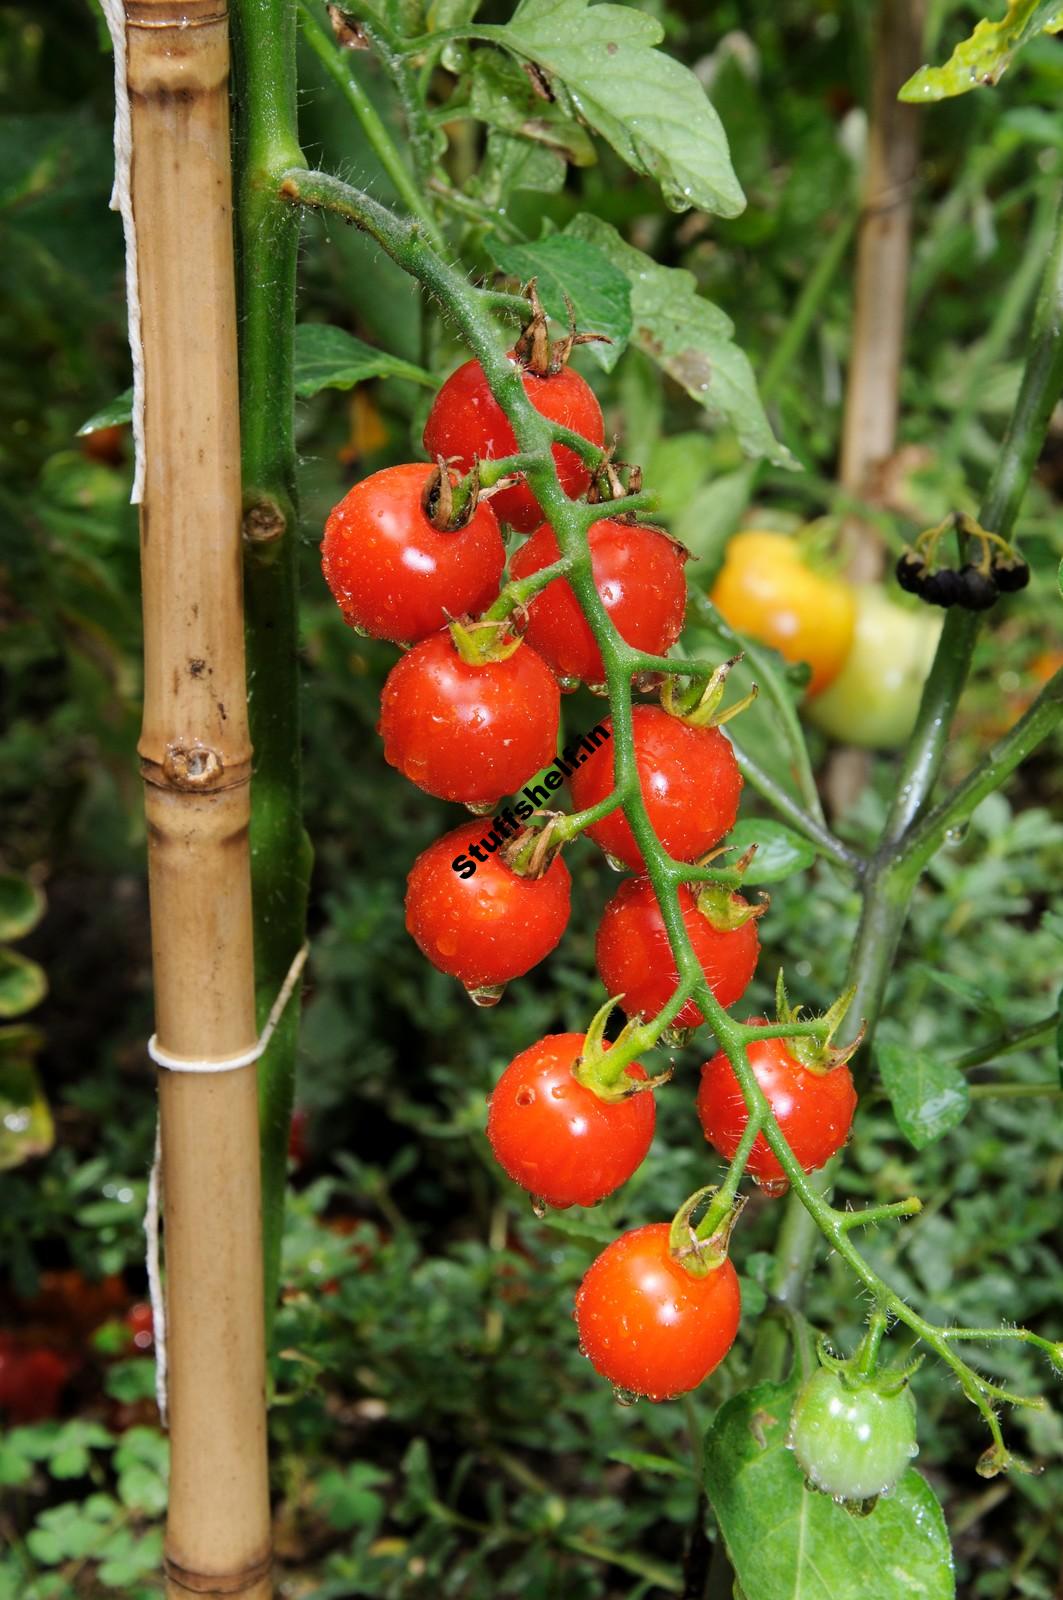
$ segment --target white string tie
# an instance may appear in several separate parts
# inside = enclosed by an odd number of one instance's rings
[[[156,1399],[162,1426],[167,1427],[167,1358],[165,1302],[160,1264],[159,1229],[161,1183],[161,1130],[157,1115],[153,1161],[150,1169],[143,1228],[146,1240],[146,1261],[155,1353],[155,1381]],[[147,1045],[148,1054],[156,1065],[169,1071],[197,1074],[208,1074],[232,1071],[255,1063],[266,1050],[297,985],[309,954],[309,942],[304,942],[294,958],[257,1042],[250,1049],[232,1057],[196,1060],[174,1056],[159,1047],[154,1033]]]

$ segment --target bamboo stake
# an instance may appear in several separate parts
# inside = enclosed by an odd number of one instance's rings
[[[239,442],[228,94],[228,21],[224,0],[126,0],[127,77],[132,117],[132,205],[136,227],[146,409],[146,476],[141,528],[145,654],[144,716],[139,750],[144,778],[158,1046],[174,1058],[217,1060],[242,1054],[256,1044],[248,832],[250,765],[242,616]],[[159,1083],[166,1218],[167,1307],[172,1463],[165,1564],[169,1600],[205,1595],[267,1600],[272,1591],[264,1396],[265,1374],[256,1068],[252,1065],[211,1075],[164,1070]]]
[[[872,36],[872,84],[868,148],[858,245],[854,323],[841,453],[840,482],[856,496],[866,497],[872,469],[891,455],[895,446],[909,266],[912,196],[919,144],[919,108],[897,102],[898,89],[921,62],[926,0],[879,0]],[[881,576],[883,551],[868,529],[862,535],[853,545],[849,574],[859,582]]]
[[[867,152],[858,240],[854,318],[839,471],[841,486],[860,499],[874,499],[873,476],[876,468],[890,457],[895,449],[905,328],[910,251],[912,196],[919,146],[919,108],[897,102],[898,89],[921,63],[926,0],[879,0],[871,30],[872,79]],[[823,780],[830,814],[841,816],[852,806],[867,780],[871,762],[865,751],[844,748],[833,753]],[[885,553],[874,529],[852,518],[847,525],[848,577],[861,584],[881,578]]]

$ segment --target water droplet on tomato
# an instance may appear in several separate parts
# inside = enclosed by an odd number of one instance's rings
[[[637,1393],[614,1384],[613,1391],[613,1396],[615,1401],[620,1405],[624,1407],[630,1407],[636,1404],[640,1397]]]
[[[481,1008],[488,1008],[498,1004],[505,991],[506,984],[498,984],[495,985],[466,986],[466,991],[473,1004]]]
[[[532,1195],[531,1198],[531,1208],[534,1215],[541,1220],[546,1216],[548,1208],[547,1203],[542,1197]]]
[[[753,1181],[761,1190],[766,1197],[780,1197],[786,1194],[789,1188],[789,1181],[786,1177],[770,1178],[764,1178],[754,1175]]]
[[[627,873],[629,869],[626,863],[622,861],[617,857],[606,851],[604,854],[607,865],[614,871],[620,873]]]

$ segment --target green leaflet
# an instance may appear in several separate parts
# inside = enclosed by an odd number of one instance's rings
[[[596,247],[626,275],[631,285],[632,341],[705,408],[714,421],[734,428],[744,453],[753,458],[766,457],[780,467],[794,465],[789,452],[775,439],[758,394],[752,368],[744,352],[733,341],[734,326],[725,314],[699,294],[692,274],[682,269],[663,267],[625,241],[614,227],[589,214],[581,214],[568,224],[562,237],[580,239]]]
[[[546,312],[560,324],[568,326],[567,295],[578,331],[602,334],[609,342],[589,343],[587,351],[605,371],[613,368],[626,346],[632,329],[631,289],[627,276],[596,247],[584,241],[558,233],[533,243],[505,245],[489,240],[489,248],[498,267],[526,282],[534,277]]]
[[[986,19],[979,22],[970,36],[959,44],[947,62],[939,67],[923,66],[902,88],[898,97],[903,101],[919,103],[957,96],[977,87],[996,85],[1019,51],[1041,32],[1054,33],[1063,30],[1063,7],[1058,0],[1009,0],[1006,16],[996,22]]]
[[[784,1384],[762,1383],[735,1396],[721,1408],[705,1441],[705,1484],[742,1593],[760,1600],[903,1600],[951,1600],[955,1592],[951,1551],[942,1512],[930,1487],[915,1469],[908,1471],[892,1495],[880,1499],[870,1515],[858,1518],[826,1496],[808,1489],[786,1441],[790,1415],[799,1380],[793,1376]]]
[[[737,216],[746,203],[733,169],[723,126],[692,71],[653,48],[664,37],[660,22],[631,7],[608,4],[587,5],[586,0],[523,0],[506,26],[481,29],[481,33],[538,65],[563,86],[580,116],[611,144],[632,169],[657,180],[670,207],[680,211],[694,206],[727,217]]]
[[[878,1045],[875,1054],[883,1084],[890,1099],[898,1127],[915,1149],[922,1149],[962,1122],[969,1108],[969,1092],[966,1080],[958,1069],[930,1054],[883,1042]]]

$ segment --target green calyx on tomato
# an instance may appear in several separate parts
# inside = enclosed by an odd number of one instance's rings
[[[887,1370],[872,1374],[861,1373],[854,1362],[831,1361],[830,1366],[822,1366],[802,1385],[794,1404],[787,1441],[810,1487],[854,1508],[869,1512],[878,1497],[893,1490],[917,1453],[915,1401],[908,1383],[909,1373]]]
[[[632,1078],[628,1071],[640,1053],[657,1042],[654,1029],[629,1020],[611,1045],[604,1036],[609,1016],[624,996],[610,997],[599,1009],[588,1027],[580,1053],[572,1067],[572,1074],[580,1084],[606,1103],[614,1103],[656,1088],[672,1077],[671,1068],[651,1078]]]
[[[816,1035],[788,1037],[785,1044],[793,1057],[806,1069],[816,1074],[825,1074],[837,1067],[848,1063],[863,1040],[866,1025],[862,1022],[854,1038],[844,1047],[834,1047],[833,1039],[848,1011],[856,992],[854,986],[843,993],[819,1020],[819,1030]],[[802,1021],[803,1006],[790,1006],[785,986],[784,974],[780,968],[776,983],[776,1017],[780,1025]]]
[[[838,675],[807,707],[808,720],[834,740],[864,748],[890,750],[904,745],[914,726],[924,682],[934,657],[943,620],[921,609],[909,609],[893,602],[879,585],[870,584],[857,587],[855,628],[852,645]]]
[[[702,1278],[719,1269],[728,1258],[731,1233],[745,1204],[745,1196],[731,1196],[713,1185],[700,1188],[680,1206],[670,1225],[668,1242],[670,1257],[692,1277]],[[700,1224],[694,1225],[694,1215],[708,1201],[709,1206]]]
[[[666,712],[691,726],[718,728],[748,708],[758,696],[758,686],[754,683],[743,699],[724,709],[720,708],[730,673],[743,657],[739,654],[719,665],[707,680],[696,680],[679,689],[679,675],[669,675],[662,687],[660,695],[661,705]]]

